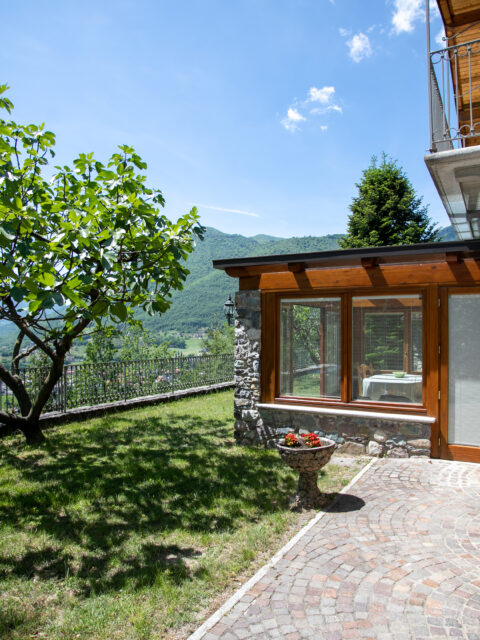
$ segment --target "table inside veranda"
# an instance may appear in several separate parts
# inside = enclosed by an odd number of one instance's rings
[[[422,375],[407,374],[403,377],[397,377],[392,374],[380,374],[364,378],[362,385],[363,396],[372,400],[380,400],[381,396],[387,395],[392,396],[405,397],[407,402],[418,403],[422,402]]]

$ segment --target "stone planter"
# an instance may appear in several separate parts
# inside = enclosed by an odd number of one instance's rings
[[[321,438],[322,446],[313,448],[288,447],[277,443],[277,448],[284,462],[293,469],[299,472],[299,478],[296,492],[290,497],[290,508],[293,510],[298,510],[315,508],[321,505],[322,499],[322,494],[319,489],[317,483],[319,470],[328,463],[337,445],[331,440],[325,438]]]

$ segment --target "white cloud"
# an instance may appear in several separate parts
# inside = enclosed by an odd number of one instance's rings
[[[342,37],[346,37],[350,35],[352,33],[350,29],[346,29],[342,27],[339,28],[339,33]]]
[[[373,51],[368,36],[361,32],[354,35],[347,43],[349,50],[349,55],[354,62],[358,63],[365,58],[370,57],[373,53]]]
[[[306,119],[306,118],[301,115],[298,111],[298,110],[292,107],[288,109],[287,115],[288,119],[294,122],[300,122]]]
[[[326,125],[321,125],[320,127],[321,131],[326,131],[328,130],[328,126]]]
[[[425,13],[423,7],[423,0],[395,0],[394,5],[394,13],[392,17],[392,21],[393,29],[396,34],[413,31],[415,22],[419,20],[425,20]]]
[[[287,112],[287,116],[281,121],[285,129],[291,132],[295,132],[299,127],[299,123],[307,119],[302,115],[299,112],[296,108],[290,107]]]
[[[233,209],[229,208],[212,206],[208,205],[200,204],[195,205],[199,208],[203,208],[212,210],[230,213],[234,213],[247,216],[254,217],[258,218],[262,216],[256,213],[243,210]]]
[[[430,6],[430,11],[431,17],[435,18],[440,17],[440,12],[438,6],[437,0],[430,0],[429,4]]]
[[[318,102],[322,104],[328,104],[334,96],[335,92],[335,88],[332,86],[326,86],[320,89],[315,87],[311,87],[309,91],[309,96],[308,101],[313,102]]]
[[[393,33],[398,34],[406,32],[413,32],[417,21],[425,22],[426,16],[424,6],[424,0],[394,0],[394,12],[392,17]],[[430,10],[432,19],[440,16],[438,6],[436,0],[429,0]]]
[[[325,107],[318,107],[311,109],[309,113],[313,115],[322,115],[331,111],[333,111],[341,114],[343,111],[342,107],[336,104],[332,104],[334,105],[329,105]]]
[[[335,89],[333,86],[326,86],[319,88],[312,86],[309,90],[306,99],[302,101],[295,100],[293,104],[287,111],[287,116],[281,122],[285,129],[293,133],[299,129],[299,124],[307,120],[306,114],[313,115],[321,115],[332,112],[342,113],[342,108],[334,101]]]

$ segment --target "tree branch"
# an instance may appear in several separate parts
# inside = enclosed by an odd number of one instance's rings
[[[29,356],[30,355],[35,352],[38,348],[35,344],[30,348],[25,350],[21,353],[15,358],[15,361],[18,362],[22,359]],[[13,361],[12,359],[12,363],[13,365]]]
[[[0,379],[14,394],[19,403],[22,416],[27,416],[31,409],[32,403],[24,384],[20,377],[11,373],[0,363]],[[2,420],[2,412],[0,412],[0,423]],[[3,413],[4,417],[10,414]]]
[[[22,329],[19,333],[15,342],[12,354],[12,372],[15,376],[19,374],[18,365],[19,355],[22,343],[25,336],[25,334]]]
[[[53,360],[54,360],[56,355],[54,350],[52,349],[39,338],[28,326],[24,319],[18,314],[10,296],[5,298],[5,302],[12,315],[12,320],[20,330],[24,332],[26,336]]]

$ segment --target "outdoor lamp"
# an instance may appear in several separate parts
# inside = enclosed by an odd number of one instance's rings
[[[231,327],[231,322],[233,318],[234,314],[235,305],[231,298],[231,295],[229,295],[227,300],[224,304],[223,310],[229,327],[230,325]]]

